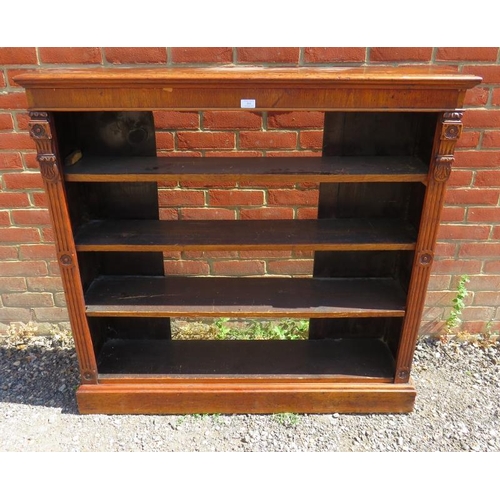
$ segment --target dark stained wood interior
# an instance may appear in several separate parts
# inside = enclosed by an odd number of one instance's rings
[[[414,250],[417,232],[412,225],[400,220],[372,219],[279,220],[212,220],[158,221],[114,220],[93,220],[79,228],[75,234],[75,242],[78,251],[122,251],[183,250],[238,250],[243,247],[249,250],[298,249],[303,250],[340,250],[355,249]]]
[[[65,169],[65,179],[69,182],[129,182],[170,180],[180,181],[187,180],[209,180],[216,176],[224,176],[225,180],[272,180],[300,182],[305,181],[344,182],[424,182],[429,168],[418,158],[410,156],[396,156],[332,157],[328,158],[316,157],[285,158],[275,157],[253,158],[220,158],[160,157],[150,158],[124,157],[90,157],[83,158],[74,165]]]
[[[221,376],[238,377],[243,375],[264,376],[330,376],[359,378],[365,381],[389,382],[394,368],[394,358],[384,342],[374,339],[337,339],[318,341],[165,341],[141,340],[109,340],[103,347],[98,359],[99,372],[103,375],[113,375],[136,376],[145,375]]]
[[[96,279],[86,293],[87,316],[202,316],[295,317],[404,316],[405,296],[398,283],[391,279],[327,279],[283,278],[165,277],[103,276]]]

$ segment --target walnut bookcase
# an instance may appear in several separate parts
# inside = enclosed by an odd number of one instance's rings
[[[16,80],[26,88],[31,117],[30,132],[35,141],[55,233],[56,248],[82,375],[77,397],[81,413],[134,413],[407,412],[412,410],[416,393],[410,381],[410,370],[430,271],[446,182],[450,174],[455,144],[460,135],[464,92],[481,81],[480,77],[436,72],[428,68],[246,68],[46,70],[18,76]],[[152,110],[239,110],[250,102],[255,111],[317,110],[326,112],[322,158],[156,158]],[[318,220],[206,221],[160,221],[158,215],[157,182],[195,180],[213,183],[215,179],[238,181],[320,182]],[[163,250],[314,250],[314,275],[310,278],[277,278],[175,277],[163,275]],[[170,317],[287,317],[310,318],[309,341],[173,341],[170,334]],[[62,159],[75,150],[81,150],[84,158],[69,167]]]

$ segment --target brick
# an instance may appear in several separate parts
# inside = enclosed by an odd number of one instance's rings
[[[40,241],[40,236],[37,230],[33,228],[22,228],[11,227],[7,228],[0,228],[0,241],[4,242],[15,243],[32,242],[36,242]]]
[[[29,310],[25,308],[12,308],[2,307],[0,310],[0,322],[8,323],[15,322],[22,322],[26,323],[33,319]]]
[[[500,163],[500,151],[477,151],[457,151],[456,154],[454,164],[454,168],[466,167],[470,168],[493,167],[497,168]]]
[[[487,242],[483,242],[473,243],[461,243],[459,250],[459,257],[463,258],[472,257],[498,257],[500,254],[500,243],[495,243]]]
[[[496,105],[494,106],[500,105],[500,88],[495,88],[494,90],[493,88],[492,99],[492,105]]]
[[[473,173],[472,171],[462,170],[454,169],[456,170],[452,170],[448,183],[448,187],[466,187],[471,185],[472,181]]]
[[[182,260],[180,261],[177,260],[173,261],[165,261],[164,264],[165,275],[207,275],[210,273],[210,269],[208,263],[200,261],[194,261]]]
[[[5,211],[0,211],[0,226],[9,226],[11,225],[10,216],[9,212]]]
[[[491,228],[489,225],[453,225],[448,224],[444,225],[441,225],[438,232],[438,239],[442,239],[446,240],[451,239],[458,239],[462,240],[466,239],[475,240],[484,240],[488,238]]]
[[[30,194],[30,195],[33,201],[33,204],[38,207],[48,207],[48,202],[46,194],[43,192],[34,192]]]
[[[240,251],[238,256],[242,259],[253,259],[253,260],[257,259],[280,258],[291,258],[293,252],[289,251]]]
[[[269,274],[290,275],[312,275],[313,267],[313,260],[295,260],[289,259],[282,261],[272,261],[268,262],[267,269]]]
[[[23,172],[21,173],[7,173],[3,175],[4,183],[6,188],[14,190],[19,189],[43,189],[43,181],[41,175],[38,173]]]
[[[448,243],[439,241],[436,243],[435,250],[435,256],[438,257],[455,257],[455,254],[457,245],[454,243]]]
[[[355,47],[351,48],[347,47],[310,47],[304,49],[304,62],[309,63],[319,63],[342,62],[365,62],[365,48]]]
[[[248,150],[246,151],[223,151],[225,152],[219,151],[206,151],[204,155],[206,157],[262,157],[263,155],[262,151],[252,151]]]
[[[56,251],[54,245],[50,244],[41,244],[39,245],[24,245],[20,247],[20,260],[56,260]]]
[[[27,210],[12,210],[12,216],[13,220],[16,225],[47,225],[51,223],[49,213],[47,209],[29,209]]]
[[[228,132],[177,132],[177,141],[178,149],[234,149],[235,145],[235,134]]]
[[[268,128],[273,129],[277,128],[292,129],[315,128],[323,128],[324,124],[324,113],[322,112],[293,111],[291,112],[268,113]]]
[[[319,194],[317,190],[308,190],[304,191],[298,190],[269,190],[268,195],[268,205],[312,205],[316,206],[318,203],[318,198]]]
[[[428,290],[439,290],[448,289],[450,285],[451,277],[452,276],[446,275],[431,275],[429,281],[428,286]]]
[[[27,290],[26,282],[26,278],[16,277],[0,277],[0,292],[4,293],[7,292],[19,292]]]
[[[456,296],[456,292],[451,290],[441,290],[439,291],[428,291],[426,295],[426,305],[434,307],[439,306],[443,306],[448,307],[452,305],[452,301]],[[464,302],[468,307],[472,302],[473,296],[470,293],[469,296],[465,298]]]
[[[26,168],[39,170],[39,164],[36,158],[36,153],[23,152],[21,155],[25,164]]]
[[[304,149],[322,149],[323,141],[323,131],[301,131],[299,137],[300,147]]]
[[[201,181],[182,181],[178,184],[183,188],[199,188],[203,189],[212,188],[236,188],[236,183],[229,181],[219,181],[220,182],[215,181],[209,181],[205,182]]]
[[[252,47],[248,48],[237,48],[237,61],[240,63],[289,63],[298,64],[299,60],[299,48],[285,47],[281,48],[275,47],[271,47],[267,48],[263,47]]]
[[[52,307],[48,308],[42,307],[38,308],[34,308],[34,312],[36,320],[40,321],[53,322],[67,321],[69,320],[67,308],[57,307]]]
[[[456,147],[465,149],[468,148],[474,148],[479,145],[480,137],[480,132],[476,131],[464,131],[459,139],[456,144]]]
[[[495,226],[493,230],[492,239],[499,240],[500,240],[500,226]]]
[[[499,194],[498,190],[485,190],[455,189],[449,189],[446,193],[445,199],[446,203],[452,205],[456,204],[475,205],[494,205],[498,204]]]
[[[318,208],[316,207],[303,207],[301,208],[297,208],[296,211],[296,218],[299,219],[317,219],[318,215]]]
[[[0,208],[5,208],[26,207],[30,205],[28,197],[26,193],[8,193],[0,192]]]
[[[155,133],[156,137],[156,147],[159,149],[165,150],[170,150],[174,149],[174,141],[173,134],[170,132],[157,132]]]
[[[441,221],[452,222],[460,222],[465,221],[465,207],[450,207],[446,206],[442,208],[441,217]]]
[[[489,128],[500,127],[500,110],[477,109],[469,109],[464,115],[463,122],[465,127],[472,128]]]
[[[447,47],[443,48],[438,48],[435,59],[439,61],[496,61],[498,53],[498,48],[494,47]]]
[[[474,295],[474,299],[473,304],[479,306],[492,306],[496,307],[500,306],[500,293],[497,291],[477,291]]]
[[[217,219],[222,220],[233,220],[236,218],[236,214],[235,210],[226,209],[220,208],[181,208],[180,210],[181,218],[185,220],[213,220]]]
[[[180,157],[184,158],[189,157],[202,157],[202,153],[200,152],[188,151],[181,151],[183,152],[175,151],[158,151],[156,156],[163,157]]]
[[[168,189],[180,187],[179,186],[179,183],[176,181],[171,181],[161,180],[157,182],[157,185],[160,190],[161,189],[170,188]]]
[[[0,88],[4,88],[6,84],[4,76],[2,71],[0,71]]]
[[[483,136],[482,147],[485,148],[500,148],[500,130],[496,130],[494,131],[490,130],[483,132]]]
[[[177,260],[181,259],[181,252],[179,251],[164,251],[163,254],[163,258],[167,260]]]
[[[0,260],[9,260],[18,259],[18,253],[17,246],[0,246]]]
[[[262,208],[246,209],[244,208],[240,209],[240,218],[243,220],[254,220],[291,219],[293,218],[293,209],[288,207],[277,207],[269,208]]]
[[[264,202],[264,195],[263,191],[251,191],[247,190],[241,191],[242,190],[236,191],[213,190],[209,192],[209,204],[212,206],[228,206],[251,205],[262,205]]]
[[[21,149],[34,149],[34,143],[28,134],[24,133],[18,133],[14,132],[12,133],[4,133],[0,134],[0,149],[12,149],[16,150]]]
[[[472,89],[467,90],[464,102],[465,106],[483,106],[487,104],[489,95],[489,89],[484,87],[475,87]],[[466,112],[464,116],[468,115]]]
[[[28,104],[25,92],[12,92],[5,94],[0,94],[0,109],[28,109]]]
[[[474,307],[468,306],[463,310],[462,315],[462,320],[465,322],[469,321],[480,320],[487,321],[493,318],[495,313],[495,308],[491,307]]]
[[[35,291],[42,292],[46,291],[51,292],[58,292],[62,290],[62,280],[58,277],[44,276],[46,277],[29,277],[25,280],[27,281],[27,286],[30,291]]]
[[[322,151],[269,151],[265,153],[267,157],[318,157],[322,156]]]
[[[22,170],[23,167],[20,153],[8,153],[0,152],[0,170]]]
[[[234,258],[238,256],[238,252],[234,251],[208,251],[204,252],[186,251],[181,253],[184,257],[188,258],[219,259],[223,258],[225,259],[230,258]]]
[[[51,261],[49,263],[48,261],[48,266],[49,274],[52,276],[60,276],[60,269],[57,261]]]
[[[262,116],[258,113],[243,111],[206,111],[203,115],[203,128],[207,130],[220,130],[227,129],[231,130],[250,129],[260,130],[262,127]]]
[[[314,257],[314,251],[298,250],[294,250],[293,252],[293,256],[296,258],[305,259],[313,259]]]
[[[490,222],[497,223],[500,219],[500,207],[472,207],[468,209],[467,220],[469,222]]]
[[[52,243],[55,242],[53,228],[50,226],[46,227],[42,227],[41,229],[42,237],[42,241],[44,242],[48,242]]]
[[[284,181],[258,181],[250,180],[248,181],[241,181],[237,184],[241,187],[262,188],[266,189],[270,188],[287,189],[292,189],[296,187],[296,184],[292,182],[285,183]]]
[[[46,262],[42,261],[20,262],[0,262],[0,276],[6,277],[9,276],[17,277],[30,276],[43,276],[47,275],[47,266]]]
[[[198,129],[199,127],[200,117],[198,113],[194,112],[170,111],[153,111],[154,121],[156,129]]]
[[[54,305],[57,307],[66,307],[67,305],[66,301],[65,294],[61,292],[54,294]]]
[[[104,48],[104,54],[107,61],[113,64],[163,64],[167,62],[167,51],[165,47],[132,47],[128,48],[122,47],[113,47],[109,48]]]
[[[160,206],[179,206],[181,207],[187,205],[204,205],[205,201],[204,193],[200,191],[176,190],[178,191],[160,191],[158,197]]]
[[[233,52],[231,47],[189,47],[187,48],[177,47],[171,49],[171,62],[176,63],[233,63]]]
[[[39,49],[40,62],[44,63],[67,64],[102,64],[102,57],[100,49],[95,47],[43,47]]]
[[[297,144],[297,132],[250,132],[242,131],[240,134],[240,148],[245,149],[295,149]]]
[[[265,265],[263,261],[245,260],[228,261],[216,261],[212,263],[212,270],[214,274],[221,275],[239,276],[252,275],[261,275],[265,274]]]
[[[20,47],[10,47],[6,48],[0,48],[0,65],[10,65],[33,64],[37,64],[36,48]]]
[[[16,114],[15,112],[15,119],[17,127],[17,130],[22,131],[29,131],[29,124],[30,118],[28,114],[26,113],[21,112],[17,112]]]
[[[482,84],[496,84],[500,83],[500,65],[493,64],[495,65],[470,65],[463,66],[462,73],[466,74],[470,74],[483,77]]]
[[[442,260],[437,260],[433,263],[432,268],[433,274],[455,275],[462,274],[476,274],[480,272],[482,264],[480,261],[474,260],[465,260],[447,259]]]
[[[500,260],[496,259],[489,262],[485,262],[483,266],[483,272],[489,274],[500,274]]]
[[[23,74],[27,72],[27,70],[23,68],[19,68],[21,69],[7,69],[6,74],[7,72],[7,81],[9,86],[12,87],[23,88],[14,80],[16,76],[20,75],[18,74]]]
[[[369,60],[373,62],[386,62],[409,61],[430,61],[432,54],[432,48],[428,47],[423,47],[419,48],[413,47],[373,47],[369,53]]]
[[[160,208],[159,211],[159,216],[160,220],[178,220],[179,217],[177,209],[167,208]]]
[[[13,130],[13,125],[14,127],[12,116],[10,113],[0,113],[0,131],[9,131]]]
[[[32,293],[29,292],[25,293],[12,293],[2,294],[2,300],[4,305],[8,307],[50,307],[54,305],[53,299],[53,295],[50,293]]]

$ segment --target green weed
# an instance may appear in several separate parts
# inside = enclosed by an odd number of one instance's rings
[[[455,297],[452,301],[452,308],[448,317],[446,321],[445,328],[447,334],[449,335],[453,333],[460,325],[462,321],[461,318],[462,313],[465,306],[465,300],[467,297],[469,292],[466,286],[469,281],[469,277],[466,275],[462,275],[457,288],[457,292]]]
[[[280,424],[286,427],[294,427],[298,424],[300,420],[300,416],[298,414],[294,413],[279,413],[273,415],[274,419]]]

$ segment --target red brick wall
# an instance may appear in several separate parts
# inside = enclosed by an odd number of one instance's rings
[[[500,61],[498,48],[210,48],[0,48],[0,333],[10,322],[34,320],[42,324],[65,321],[67,317],[53,246],[53,238],[32,142],[27,132],[26,100],[22,90],[11,79],[18,73],[34,68],[98,66],[181,66],[243,64],[304,66],[427,65],[456,68],[460,72],[481,75],[485,81],[467,94],[464,133],[459,143],[445,206],[432,278],[430,282],[422,333],[437,333],[448,314],[460,274],[470,275],[468,304],[464,312],[464,327],[476,332],[484,331],[489,321],[493,329],[500,328],[500,118]],[[155,112],[158,154],[164,156],[182,155],[203,156],[276,156],[320,154],[323,118],[322,113],[180,112]],[[316,184],[284,185],[280,184],[252,185],[226,183],[209,186],[192,183],[162,184],[159,194],[161,217],[165,219],[214,218],[307,218],[316,216],[317,188]],[[165,254],[165,271],[174,274],[273,275],[303,275],[312,272],[311,255],[305,252],[182,252]]]

